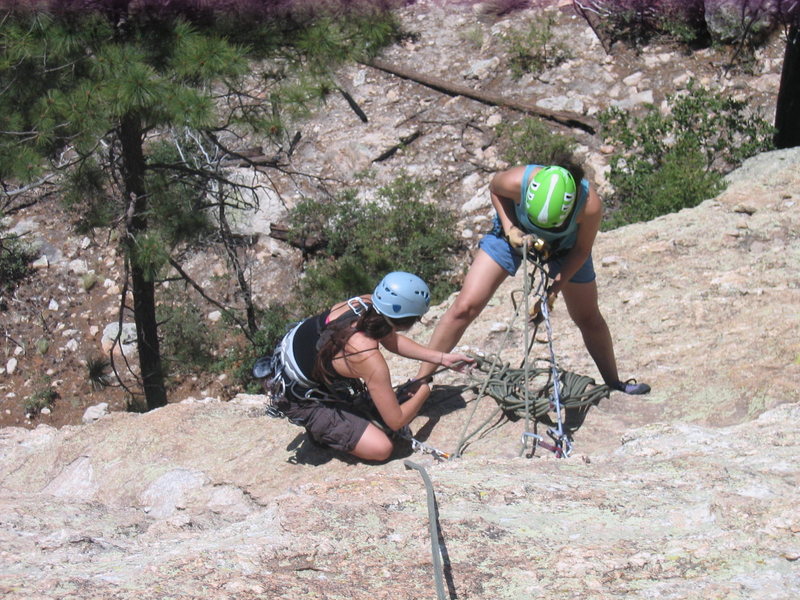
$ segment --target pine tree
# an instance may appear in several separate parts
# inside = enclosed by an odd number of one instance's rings
[[[329,80],[332,64],[353,58],[365,58],[390,40],[397,30],[390,14],[391,2],[229,0],[212,3],[197,0],[34,0],[0,2],[0,178],[6,188],[56,180],[69,203],[88,226],[118,227],[132,296],[143,390],[148,410],[167,403],[156,313],[157,277],[167,264],[175,265],[170,252],[208,224],[204,217],[212,207],[222,208],[236,193],[227,191],[237,184],[226,176],[225,160],[242,158],[236,143],[254,132],[277,145],[283,140],[286,114],[308,107],[332,87]]]

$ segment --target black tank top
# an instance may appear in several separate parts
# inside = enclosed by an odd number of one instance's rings
[[[317,343],[326,325],[325,321],[330,313],[329,310],[312,317],[307,318],[300,326],[294,336],[292,351],[296,362],[302,373],[310,380],[314,380],[312,375],[317,355]]]
[[[347,311],[329,323],[325,323],[331,311],[329,310],[312,317],[307,318],[299,327],[294,337],[292,351],[296,362],[301,371],[309,380],[314,381],[338,394],[343,391],[347,394],[355,393],[363,389],[363,385],[359,379],[339,377],[327,386],[313,377],[314,368],[318,353],[317,347],[320,340],[328,326],[334,323],[344,325],[351,323],[359,317],[351,310]],[[323,366],[326,372],[336,373],[331,362]]]

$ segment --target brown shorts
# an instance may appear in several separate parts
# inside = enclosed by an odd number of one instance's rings
[[[352,452],[364,433],[370,421],[360,413],[352,410],[345,404],[305,402],[287,402],[281,403],[280,410],[291,420],[305,427],[308,434],[313,440],[322,445],[345,452]]]

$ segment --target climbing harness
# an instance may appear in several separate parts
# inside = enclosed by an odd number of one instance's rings
[[[286,418],[295,425],[303,426],[305,424],[287,417],[277,405],[276,400],[286,397],[287,392],[306,401],[325,403],[346,403],[363,413],[366,418],[389,436],[408,441],[413,451],[430,455],[437,460],[449,459],[451,454],[416,439],[407,425],[396,432],[388,428],[370,407],[370,403],[366,401],[366,390],[361,390],[347,401],[338,396],[318,387],[304,377],[301,382],[294,374],[302,374],[294,359],[293,354],[285,349],[290,347],[298,324],[287,334],[271,356],[266,356],[258,359],[251,370],[254,378],[262,380],[262,384],[270,399],[266,411],[267,415],[274,418]],[[395,393],[400,393],[419,382],[413,379],[394,387]],[[429,383],[433,376],[447,368],[443,367],[422,380]],[[348,305],[357,315],[359,306],[351,306],[348,300]]]
[[[271,356],[266,356],[257,360],[252,369],[254,377],[262,381],[262,385],[269,398],[269,402],[266,409],[266,415],[275,418],[287,418],[283,411],[278,406],[278,399],[285,398],[288,393],[304,400],[320,402],[334,400],[334,396],[316,387],[307,387],[292,378],[288,373],[279,346]],[[292,419],[288,419],[291,423],[302,426],[303,424]]]

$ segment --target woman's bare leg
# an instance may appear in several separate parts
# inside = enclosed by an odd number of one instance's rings
[[[483,250],[479,250],[476,255],[465,279],[463,286],[454,302],[437,323],[428,345],[432,349],[444,352],[452,350],[459,341],[467,328],[483,310],[500,285],[508,276],[508,272],[504,269],[487,254]],[[422,363],[417,375],[419,379],[432,373],[435,369],[435,365],[428,363]]]
[[[386,433],[370,422],[355,447],[350,453],[360,459],[374,461],[386,461],[390,456],[394,447],[392,442],[386,434]]]
[[[596,281],[586,283],[577,283],[569,282],[561,289],[569,315],[581,332],[585,346],[593,359],[605,383],[610,385],[616,384],[619,380],[612,338],[607,324],[599,309]]]

